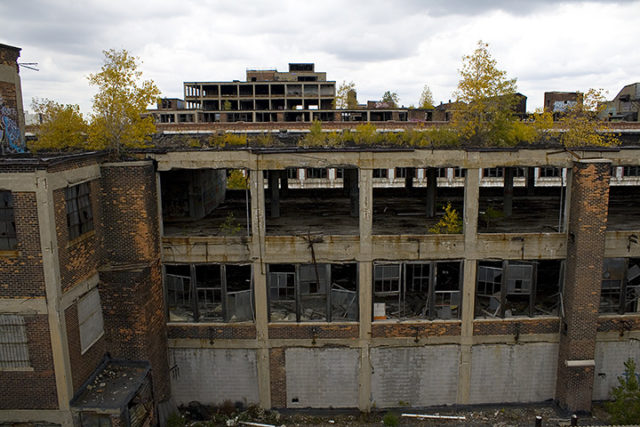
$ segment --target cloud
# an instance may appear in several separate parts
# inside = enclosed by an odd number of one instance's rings
[[[34,0],[27,2],[0,2],[0,42],[22,47],[21,62],[39,62],[39,73],[24,69],[21,73],[24,98],[27,104],[33,96],[50,98],[66,103],[78,103],[85,112],[89,112],[94,89],[88,86],[86,76],[99,70],[103,60],[102,49],[125,48],[141,58],[144,77],[154,79],[166,96],[182,96],[183,81],[207,81],[244,79],[246,68],[275,68],[286,70],[288,62],[315,62],[317,71],[326,71],[330,80],[356,82],[360,101],[378,99],[385,90],[397,90],[403,105],[416,104],[425,83],[431,87],[436,102],[448,100],[456,86],[462,56],[473,52],[478,39],[488,42],[493,56],[510,77],[517,77],[520,91],[528,95],[530,109],[541,104],[544,90],[575,90],[585,87],[603,87],[614,93],[624,85],[637,80],[640,58],[633,54],[640,31],[628,18],[640,15],[640,1],[598,2],[536,0],[518,1],[408,0],[396,3],[384,0],[352,1],[327,0],[319,6],[291,0],[231,2],[208,0],[161,1],[87,0],[81,6],[68,0]]]

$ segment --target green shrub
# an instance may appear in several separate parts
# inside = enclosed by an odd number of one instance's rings
[[[385,426],[396,427],[399,425],[399,418],[396,414],[391,412],[387,412],[383,418],[383,423]]]
[[[636,365],[634,360],[630,358],[624,363],[625,371],[623,375],[618,377],[620,385],[612,389],[611,393],[613,401],[605,403],[605,407],[611,416],[610,423],[615,424],[640,424],[640,389],[638,377],[636,373]]]

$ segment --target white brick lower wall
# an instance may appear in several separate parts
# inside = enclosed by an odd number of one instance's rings
[[[171,375],[171,382],[172,394],[177,404],[187,404],[191,401],[198,401],[204,404],[219,404],[227,400],[234,402],[243,402],[243,404],[255,403],[259,402],[256,356],[255,350],[239,349],[171,349],[172,359],[178,368],[177,375]]]
[[[320,408],[353,408],[358,406],[358,389],[359,357],[360,351],[356,349],[342,349],[336,348],[322,349],[288,348],[285,352],[286,380],[287,392],[287,407],[294,408],[303,408],[307,407]]]
[[[640,363],[640,342],[630,340],[622,342],[597,342],[595,354],[595,373],[593,393],[593,400],[604,400],[608,399],[611,388],[619,385],[617,378],[623,374],[625,369],[624,362],[631,358],[635,359],[637,368]],[[636,371],[638,374],[638,367]]]
[[[400,348],[372,348],[370,354],[373,371],[372,376],[372,389],[373,401],[377,407],[396,407],[406,405],[417,407],[431,406],[456,403],[459,361],[460,357],[459,346],[454,345]]]
[[[555,391],[558,351],[558,345],[554,343],[533,343],[516,345],[478,345],[472,347],[472,367],[470,391],[470,403],[538,402],[554,398]]]

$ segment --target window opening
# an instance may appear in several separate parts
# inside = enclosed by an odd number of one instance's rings
[[[250,265],[219,264],[195,265],[165,265],[165,281],[167,292],[167,304],[170,322],[238,322],[254,320],[252,274]]]
[[[13,199],[11,191],[0,191],[0,250],[15,250],[17,246],[17,240],[14,215]]]
[[[10,314],[0,314],[0,369],[10,369],[29,368],[30,364],[28,348],[28,344],[25,321],[23,316]]]
[[[89,182],[65,188],[65,198],[66,204],[67,222],[69,234],[69,239],[72,240],[93,229],[93,217],[90,199],[90,191]]]
[[[460,261],[436,261],[432,262],[419,262],[374,264],[373,288],[374,292],[374,320],[415,318],[420,319],[453,319],[459,317],[461,296],[460,287],[462,270]]]
[[[271,264],[268,269],[269,309],[270,321],[276,322],[339,321],[356,321],[358,316],[357,269],[356,264]]]

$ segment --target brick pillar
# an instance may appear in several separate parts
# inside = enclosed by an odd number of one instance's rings
[[[5,154],[15,152],[25,152],[24,131],[24,119],[23,104],[19,68],[17,61],[20,55],[21,48],[0,44],[0,153]]]
[[[602,270],[604,256],[605,236],[608,207],[610,163],[605,159],[574,161],[572,174],[570,211],[569,218],[565,283],[563,292],[564,304],[564,316],[561,327],[556,394],[556,400],[561,407],[572,412],[590,411],[591,407],[594,372],[595,345]]]
[[[107,349],[113,357],[149,361],[151,365],[155,398],[159,403],[170,397],[167,351],[167,337],[160,255],[160,237],[158,217],[157,190],[154,166],[150,161],[106,163],[101,169],[105,266],[100,271],[100,288],[103,301]]]

